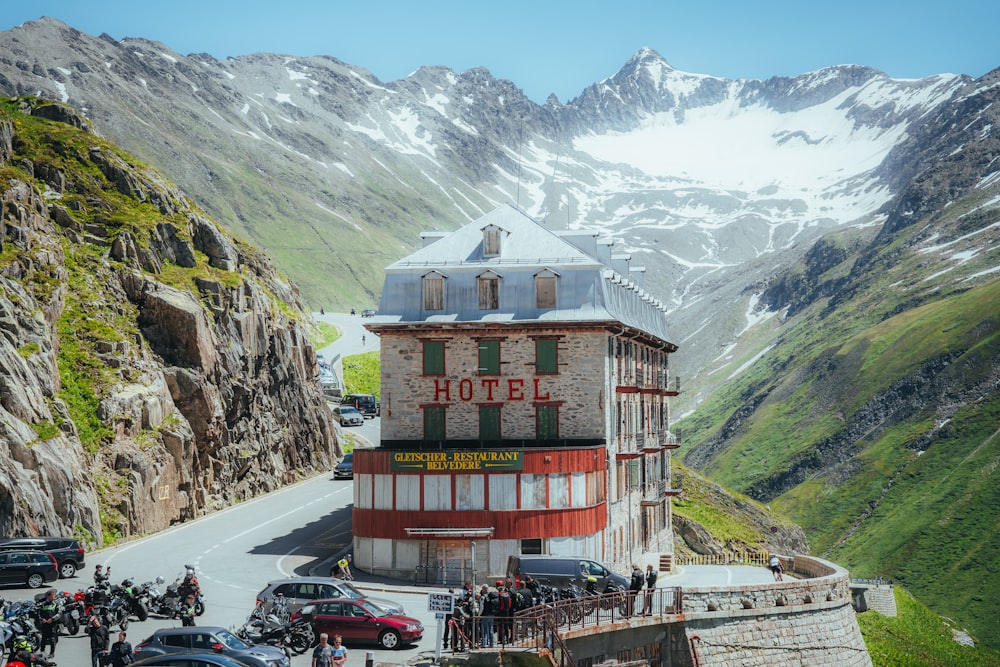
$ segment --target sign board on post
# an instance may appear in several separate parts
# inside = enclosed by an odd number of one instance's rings
[[[427,610],[431,612],[440,612],[446,614],[452,614],[454,610],[454,595],[450,593],[428,593],[428,606]]]

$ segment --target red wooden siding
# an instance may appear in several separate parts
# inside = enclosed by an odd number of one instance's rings
[[[606,504],[602,503],[592,507],[549,510],[486,511],[399,511],[354,509],[352,517],[355,534],[377,538],[408,539],[406,528],[494,528],[493,539],[520,539],[524,537],[555,537],[593,534],[603,530],[607,524]]]
[[[587,447],[589,448],[524,450],[524,473],[538,474],[558,472],[590,472],[606,469],[606,457],[604,447]],[[391,450],[374,449],[354,449],[353,467],[355,474],[390,474]],[[447,472],[423,472],[421,473],[395,473],[398,474],[455,474]],[[475,471],[462,471],[462,474],[474,474]]]

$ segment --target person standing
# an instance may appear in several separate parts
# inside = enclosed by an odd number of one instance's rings
[[[109,637],[108,629],[102,625],[101,620],[99,615],[95,614],[90,617],[90,623],[87,629],[87,633],[90,638],[90,645],[92,657],[92,667],[101,667],[104,656],[108,653]]]
[[[39,628],[41,632],[41,642],[38,650],[43,653],[46,646],[50,647],[48,658],[54,657],[59,634],[58,630],[60,613],[59,606],[55,600],[56,593],[55,589],[49,589],[46,594],[38,609]]]
[[[643,573],[639,568],[637,564],[633,563],[629,589],[629,598],[628,611],[629,615],[634,614],[635,610],[636,600],[638,593],[642,588],[644,583],[644,577]]]
[[[94,579],[96,585],[101,585],[105,583],[110,579],[111,571],[110,565],[105,573],[103,567],[100,563],[95,566]]]
[[[498,600],[496,592],[491,590],[484,584],[480,592],[481,608],[481,639],[483,648],[492,648],[494,645],[494,618],[497,612],[497,604]]]
[[[126,632],[123,631],[118,633],[118,641],[111,646],[110,653],[111,663],[112,667],[124,667],[134,662],[134,654],[132,645],[126,639]]]
[[[314,648],[312,656],[311,667],[332,667],[332,660],[334,647],[328,644],[329,637],[327,633],[321,633],[319,637],[319,644]]]
[[[195,604],[195,598],[194,594],[189,594],[185,600],[180,606],[179,615],[182,621],[182,627],[191,627],[195,626],[195,617],[196,613]]]
[[[654,591],[656,587],[656,583],[658,578],[658,572],[654,569],[652,564],[648,564],[646,570],[645,579],[646,587],[643,614],[648,615],[652,614],[653,597]]]
[[[335,635],[334,640],[333,649],[331,659],[333,667],[343,667],[346,665],[347,657],[347,649],[342,646],[342,637],[339,635]]]

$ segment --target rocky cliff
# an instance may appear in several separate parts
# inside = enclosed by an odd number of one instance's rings
[[[306,336],[308,324],[296,291],[258,251],[226,235],[176,188],[113,145],[89,131],[89,123],[68,107],[31,98],[0,101],[0,426],[0,534],[73,534],[93,545],[121,536],[152,531],[277,487],[330,465],[338,446],[317,380],[315,353]]]

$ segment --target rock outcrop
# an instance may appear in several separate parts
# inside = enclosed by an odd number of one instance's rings
[[[307,320],[294,287],[282,279],[261,254],[229,237],[162,177],[139,167],[123,152],[87,131],[89,123],[68,107],[32,99],[14,99],[0,110],[0,534],[76,534],[94,547],[112,538],[157,530],[269,490],[331,465],[338,446],[318,383],[314,351],[306,335]]]

